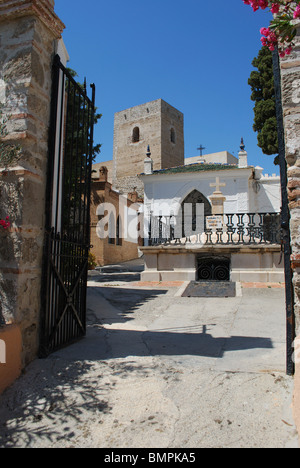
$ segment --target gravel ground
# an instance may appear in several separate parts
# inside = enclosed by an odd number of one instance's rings
[[[216,299],[182,298],[178,287],[158,288],[137,287],[136,272],[119,271],[117,275],[106,272],[106,276],[96,272],[90,279],[88,291],[88,335],[79,342],[52,355],[47,359],[34,361],[17,382],[0,397],[0,448],[193,448],[298,448],[298,439],[291,412],[293,379],[285,375],[285,321],[284,290],[269,289],[265,290],[247,289],[237,298]]]

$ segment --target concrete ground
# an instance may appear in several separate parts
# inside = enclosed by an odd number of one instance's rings
[[[33,362],[19,380],[0,397],[0,447],[61,448],[265,448],[284,448],[299,447],[291,410],[293,379],[285,375],[285,310],[284,289],[275,284],[273,288],[240,287],[238,297],[225,299],[181,298],[184,285],[179,283],[148,285],[139,283],[140,262],[93,272],[90,277],[88,295],[88,328],[86,338],[77,343],[54,354],[47,359]]]

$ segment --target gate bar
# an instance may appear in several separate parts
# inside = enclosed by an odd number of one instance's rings
[[[273,53],[273,63],[274,79],[276,103],[277,125],[278,133],[279,155],[282,199],[281,218],[281,225],[283,236],[284,259],[285,275],[286,307],[286,323],[287,327],[286,331],[287,339],[287,375],[294,375],[295,371],[295,366],[293,358],[294,349],[295,331],[294,297],[293,280],[293,272],[291,266],[291,256],[292,252],[291,245],[290,220],[290,215],[287,191],[287,165],[285,157],[285,143],[281,85],[281,75],[279,54],[277,47]]]

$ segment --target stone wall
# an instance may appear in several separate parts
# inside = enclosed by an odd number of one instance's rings
[[[0,167],[0,218],[8,215],[12,224],[8,231],[0,230],[0,296],[3,322],[4,328],[12,324],[20,329],[21,340],[21,362],[23,367],[36,357],[39,343],[39,324],[41,309],[41,283],[45,214],[45,194],[48,152],[48,133],[50,114],[52,60],[56,51],[57,41],[61,36],[64,26],[54,12],[54,0],[8,0],[0,2],[0,96],[4,114],[10,117],[7,126],[9,143],[21,145],[20,159],[8,168]]]
[[[143,198],[144,196],[144,185],[140,178],[137,176],[129,176],[125,177],[120,177],[114,181],[114,188],[119,191],[126,196],[126,194],[127,194],[131,192],[135,189],[140,197]]]
[[[288,194],[291,219],[290,225],[291,229],[292,260],[294,292],[295,300],[296,332],[299,342],[300,336],[300,21],[296,23],[297,28],[296,45],[291,55],[281,60],[282,99],[285,133],[286,157],[288,168]],[[295,419],[300,435],[300,373],[299,350],[298,351],[298,357],[295,361],[295,378],[294,411]]]
[[[254,246],[240,246],[236,245],[228,246],[222,245],[216,246],[196,245],[191,244],[183,246],[172,245],[170,246],[142,247],[141,250],[144,255],[145,261],[145,270],[142,274],[141,281],[193,281],[198,280],[197,275],[197,260],[204,257],[213,257],[224,256],[230,259],[230,279],[234,282],[248,282],[275,283],[284,282],[284,273],[283,266],[279,264],[280,254],[280,246]]]
[[[281,61],[282,90],[282,94],[285,134],[286,146],[286,158],[288,166],[288,189],[289,205],[291,216],[291,230],[292,256],[294,272],[295,306],[297,334],[300,334],[300,22],[298,22],[296,42],[296,46],[292,54]]]

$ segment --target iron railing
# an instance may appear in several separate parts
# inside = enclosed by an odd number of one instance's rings
[[[167,245],[184,245],[188,244],[217,245],[252,245],[275,244],[281,244],[280,213],[248,213],[226,214],[214,217],[216,222],[215,227],[212,227],[212,217],[203,217],[199,224],[203,226],[193,231],[194,220],[186,218],[183,221],[181,216],[154,216],[151,212],[148,228],[148,246]]]

